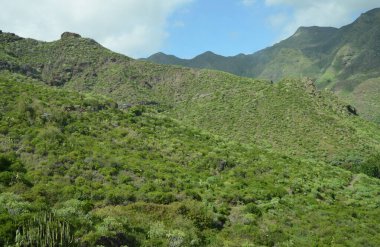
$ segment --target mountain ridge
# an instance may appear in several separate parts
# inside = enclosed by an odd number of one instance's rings
[[[284,77],[301,77],[306,76],[316,79],[318,88],[327,88],[333,90],[340,97],[358,108],[359,112],[368,119],[380,123],[380,114],[377,110],[380,106],[380,101],[373,100],[378,96],[377,89],[373,91],[374,83],[380,84],[380,7],[362,14],[352,23],[340,28],[324,27],[301,27],[290,37],[272,46],[248,55],[238,55],[230,57],[224,57],[219,55],[211,56],[200,55],[192,59],[180,59],[171,55],[170,59],[165,53],[160,53],[147,58],[148,61],[165,64],[174,64],[189,67],[215,69],[224,71],[241,76],[266,79],[276,81]],[[362,95],[362,88],[369,88],[367,95]]]
[[[327,91],[318,92],[308,85],[311,80],[287,79],[273,85],[270,81],[239,77],[223,72],[154,64],[149,62],[135,60],[108,50],[91,39],[77,37],[48,42],[17,38],[13,35],[2,33],[4,37],[10,37],[12,41],[0,43],[0,64],[11,64],[1,69],[20,73],[44,82],[49,85],[87,93],[101,94],[114,99],[121,105],[134,105],[143,102],[152,102],[159,105],[166,114],[187,124],[218,134],[235,141],[254,144],[281,153],[297,157],[318,159],[345,166],[350,169],[357,169],[361,163],[379,150],[380,144],[380,133],[376,126],[366,122],[350,112],[348,104],[337,99]],[[327,134],[330,138],[318,139]]]
[[[21,38],[13,34],[0,33],[0,245],[9,246],[208,246],[352,246],[380,246],[380,216],[380,127],[374,123],[362,119],[353,106],[341,100],[330,91],[317,89],[313,78],[288,78],[275,82],[242,77],[219,71],[156,64],[132,59],[104,48],[95,41],[67,31],[58,41],[46,42]]]

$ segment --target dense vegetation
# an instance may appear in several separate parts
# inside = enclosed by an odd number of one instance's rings
[[[328,88],[333,90],[341,97],[356,106],[362,116],[375,122],[380,123],[379,83],[380,79],[379,69],[380,65],[380,9],[376,8],[363,14],[353,23],[338,29],[327,27],[300,27],[295,34],[273,46],[249,55],[240,54],[232,57],[225,57],[208,52],[188,60],[160,53],[153,55],[146,60],[163,64],[173,64],[197,68],[217,69],[238,75],[259,78],[263,78],[277,81],[285,77],[293,76],[297,77],[306,76],[316,79],[318,88]]]
[[[158,65],[132,59],[109,51],[91,39],[82,38],[78,35],[67,33],[63,34],[61,39],[53,42],[43,42],[21,38],[13,34],[3,33],[0,37],[3,41],[0,48],[0,61],[3,61],[3,69],[23,74],[29,77],[41,80],[46,84],[89,93],[97,93],[111,97],[122,106],[127,107],[138,104],[143,105],[159,105],[166,114],[185,123],[225,137],[231,140],[249,144],[254,143],[260,147],[295,157],[322,160],[350,168],[360,165],[368,158],[380,152],[380,130],[378,126],[367,122],[356,116],[354,108],[340,101],[327,91],[318,92],[310,80],[290,79],[274,84],[267,81],[238,77],[222,72]]]
[[[284,79],[277,83],[240,77],[223,72],[154,64],[135,60],[108,50],[93,40],[71,33],[64,33],[59,41],[45,42],[22,38],[14,34],[0,32],[0,246],[278,246],[380,246],[380,216],[380,127],[361,118],[354,107],[340,100],[328,90],[318,91],[311,79]],[[371,79],[364,83],[375,89],[377,81]],[[306,66],[309,62],[302,60],[301,66]]]
[[[3,72],[0,77],[0,245],[36,246],[54,242],[58,246],[92,246],[96,245],[111,246],[287,246],[380,246],[378,221],[380,214],[379,180],[362,174],[357,174],[320,162],[304,161],[268,152],[249,145],[240,144],[187,126],[163,115],[161,106],[132,106],[125,110],[120,110],[114,101],[98,96],[48,87],[37,81],[20,75]]]

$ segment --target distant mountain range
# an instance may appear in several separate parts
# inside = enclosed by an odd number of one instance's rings
[[[196,68],[205,68],[225,71],[236,75],[277,81],[285,77],[302,77],[306,76],[316,80],[317,88],[330,88],[345,100],[357,107],[360,115],[380,123],[380,8],[376,8],[363,14],[351,24],[340,28],[324,27],[301,27],[290,37],[270,47],[249,55],[240,54],[236,56],[226,57],[209,52],[204,53],[191,59],[181,59],[161,52],[153,55],[146,59],[156,63],[178,65]]]

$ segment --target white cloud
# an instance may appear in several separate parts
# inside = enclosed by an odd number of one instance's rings
[[[245,6],[249,7],[254,5],[256,1],[257,0],[242,0],[241,3]]]
[[[280,16],[285,14],[288,15],[287,21],[284,20],[282,27],[282,32],[281,38],[287,37],[295,32],[298,27],[303,26],[328,26],[339,27],[348,24],[352,21],[352,16],[358,12],[362,11],[363,12],[376,7],[380,7],[380,0],[304,0],[265,0],[265,4],[270,7],[277,7],[279,6],[290,7],[294,13],[290,14],[288,11],[278,14]],[[270,23],[272,18],[276,23],[277,14],[268,18]]]
[[[77,32],[83,36],[93,38],[110,49],[135,57],[140,57],[148,55],[160,49],[168,35],[166,28],[169,26],[168,21],[168,17],[174,12],[189,4],[192,0],[74,0],[0,0],[0,4],[2,12],[0,16],[0,29],[9,32],[13,32],[21,36],[34,38],[49,41],[59,39],[60,34],[65,31],[70,31]]]

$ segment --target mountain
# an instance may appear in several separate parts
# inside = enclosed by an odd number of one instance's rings
[[[182,59],[172,55],[167,55],[161,52],[155,54],[151,56],[146,59],[140,59],[142,60],[149,61],[160,64],[174,65],[178,65],[187,67],[198,68],[203,68],[219,70],[241,76],[252,77],[255,76],[247,76],[244,71],[245,67],[249,61],[246,55],[240,54],[236,56],[226,57],[216,54],[210,51],[208,51],[197,56],[192,59]]]
[[[249,55],[240,54],[232,57],[225,57],[207,52],[189,60],[181,59],[161,53],[153,55],[146,59],[151,62],[166,64],[173,64],[190,67],[216,69],[242,76],[267,79],[277,81],[285,77],[298,77],[307,76],[316,80],[318,88],[328,88],[337,93],[340,97],[356,107],[361,115],[376,122],[380,122],[380,104],[379,100],[380,80],[380,7],[364,13],[353,23],[338,29],[329,27],[301,27],[290,37],[270,47]]]
[[[356,109],[341,101],[328,91],[318,91],[310,79],[294,80],[290,79],[274,84],[268,81],[245,78],[222,72],[161,65],[135,60],[109,51],[91,39],[83,38],[76,34],[64,33],[59,41],[45,42],[22,38],[10,33],[1,33],[0,68],[39,80],[49,85],[76,91],[99,94],[113,98],[123,109],[135,105],[158,105],[164,114],[181,121],[185,124],[196,127],[238,142],[253,144],[266,149],[300,158],[321,160],[356,170],[362,162],[380,151],[380,132],[379,127],[356,116]]]
[[[330,245],[379,246],[380,239],[379,179],[357,174],[322,162],[304,161],[277,154],[219,137],[196,128],[185,126],[179,121],[163,115],[157,105],[137,105],[121,110],[115,101],[101,95],[85,94],[63,88],[50,87],[42,81],[7,71],[1,71],[0,79],[0,245],[5,246],[234,246],[288,246]]]
[[[363,120],[357,116],[354,108],[340,101],[332,94],[327,91],[318,91],[311,80],[287,80],[274,84],[268,81],[240,77],[222,72],[153,64],[148,62],[138,61],[110,51],[91,39],[83,38],[76,34],[64,33],[59,41],[45,42],[22,38],[10,33],[1,33],[0,62],[2,70],[20,73],[50,85],[76,91],[100,94],[113,98],[122,107],[141,104],[159,105],[164,113],[190,126],[194,126],[239,142],[258,145],[259,147],[302,158],[322,160],[349,167],[356,166],[379,151],[380,143],[380,134],[379,127]]]
[[[10,246],[290,246],[330,245],[379,246],[380,186],[380,127],[359,117],[355,108],[339,99],[330,91],[317,89],[312,79],[284,79],[277,83],[236,76],[225,72],[156,64],[132,59],[106,49],[95,41],[74,33],[64,32],[59,40],[51,42],[38,41],[0,32],[0,245]]]

